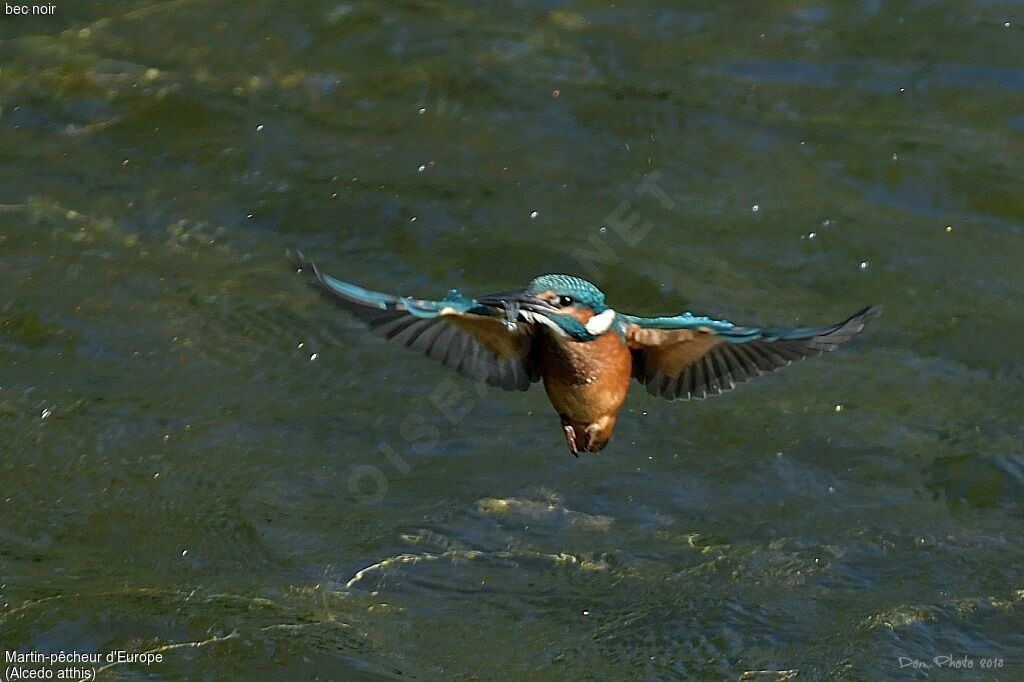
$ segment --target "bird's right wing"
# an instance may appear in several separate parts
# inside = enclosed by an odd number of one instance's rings
[[[421,300],[374,292],[321,273],[313,262],[305,258],[300,251],[289,255],[297,271],[307,275],[310,285],[332,300],[364,321],[373,332],[432,358],[466,376],[506,390],[525,390],[540,377],[534,345],[535,331],[533,324],[508,320],[505,311],[480,304],[453,290],[442,300]]]

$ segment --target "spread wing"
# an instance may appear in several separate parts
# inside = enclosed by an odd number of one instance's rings
[[[669,399],[700,399],[732,389],[738,384],[807,357],[834,350],[860,332],[869,321],[881,313],[881,307],[873,306],[864,309],[842,322],[831,326],[784,329],[767,329],[736,326],[728,322],[685,314],[673,317],[645,318],[619,314],[633,357],[633,377],[647,386],[649,393]]]
[[[507,310],[483,305],[452,290],[443,300],[435,301],[399,297],[367,290],[324,274],[300,252],[289,255],[298,272],[307,274],[311,286],[367,323],[372,331],[436,360],[466,376],[506,390],[525,390],[540,377],[534,346],[534,328],[532,324],[520,322],[508,324]]]

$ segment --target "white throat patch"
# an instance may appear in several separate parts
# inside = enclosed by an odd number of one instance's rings
[[[593,336],[597,336],[607,331],[611,326],[615,319],[616,313],[613,309],[609,308],[601,313],[593,316],[588,321],[585,326],[587,331]]]

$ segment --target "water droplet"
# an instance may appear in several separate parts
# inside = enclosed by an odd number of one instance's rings
[[[828,491],[830,493],[835,493],[835,489],[833,486],[829,486]],[[819,561],[817,560],[819,559],[815,559],[815,562]]]
[[[560,90],[556,89],[552,91],[552,97],[556,98],[560,96]]]
[[[418,172],[424,172],[426,169],[426,165],[420,165],[418,169]]]
[[[812,231],[813,232],[808,233],[807,237],[812,240],[816,238],[816,233]]]
[[[183,549],[181,553],[182,558],[188,554],[188,550],[187,549]]]
[[[261,124],[256,127],[256,131],[259,132],[263,130],[264,126],[265,125]]]
[[[585,616],[589,616],[590,614],[589,610],[583,610],[582,614]]]
[[[838,413],[842,412],[843,408],[844,407],[840,404],[837,404],[835,407],[835,412]]]
[[[607,233],[607,228],[602,226],[602,227],[599,228],[599,233],[603,235]]]
[[[893,153],[891,158],[894,161],[898,160],[898,155],[895,153]]]
[[[539,214],[538,211],[532,211],[530,215],[530,219],[535,219],[537,218]]]
[[[757,212],[760,210],[760,206],[758,204],[754,204],[751,208],[752,213],[753,212]]]
[[[945,232],[947,233],[951,233],[953,231],[953,227],[951,225],[947,225],[945,228]]]
[[[1011,25],[1011,23],[1009,22],[1005,22],[1004,24],[1004,28],[1009,28]]]
[[[418,111],[419,115],[420,113],[421,115],[426,113],[426,108],[420,108]]]
[[[866,261],[862,261],[859,266],[860,268],[861,269],[863,270],[867,269],[868,265],[868,262]]]
[[[318,354],[317,353],[313,353],[312,355],[311,353],[310,360],[311,362],[316,360],[318,358]]]

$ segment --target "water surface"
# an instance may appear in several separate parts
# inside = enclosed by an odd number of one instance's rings
[[[900,669],[899,658],[971,657],[977,666],[956,678],[1020,679],[1024,640],[1021,526],[1024,498],[1022,322],[1024,213],[1024,16],[1013,2],[615,3],[373,1],[126,1],[60,4],[54,18],[0,18],[0,644],[23,651],[164,651],[164,663],[109,667],[100,679],[446,679],[734,679],[755,670],[765,679],[923,679],[947,672]],[[307,291],[282,256],[296,246],[315,256],[326,270],[375,288],[436,297],[455,285],[469,294],[508,289],[544,272],[567,271],[594,279],[617,309],[645,315],[690,310],[748,323],[823,323],[877,302],[887,311],[851,348],[801,364],[706,403],[666,403],[635,390],[604,453],[572,459],[542,391],[479,394],[471,381],[365,335],[356,323]],[[1003,670],[978,670],[980,658],[1004,658]],[[453,395],[459,411],[437,409]]]

